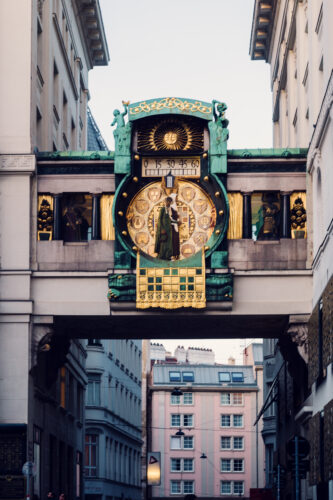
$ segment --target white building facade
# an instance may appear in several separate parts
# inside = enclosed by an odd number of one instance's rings
[[[265,2],[256,0],[255,4],[250,51],[253,60],[266,60],[271,66],[271,85],[273,98],[274,147],[308,147],[307,166],[308,256],[308,266],[313,272],[312,314],[309,323],[308,340],[299,330],[298,343],[308,364],[309,397],[305,401],[298,417],[299,429],[308,437],[311,446],[310,457],[310,473],[308,477],[312,498],[333,499],[332,446],[332,389],[333,385],[332,366],[333,360],[332,311],[333,238],[333,206],[331,194],[333,179],[332,163],[333,149],[332,105],[333,101],[333,5],[330,0],[276,1]]]

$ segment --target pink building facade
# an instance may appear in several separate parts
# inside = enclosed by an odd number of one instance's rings
[[[152,498],[167,498],[190,495],[194,495],[198,498],[216,497],[227,498],[249,498],[251,488],[262,488],[264,480],[263,445],[259,429],[253,426],[260,401],[260,382],[257,370],[252,366],[222,365],[212,365],[180,363],[171,364],[161,361],[152,367],[151,400],[151,434],[150,451],[161,451],[161,485],[152,487]],[[175,387],[179,388],[180,394],[175,394]]]

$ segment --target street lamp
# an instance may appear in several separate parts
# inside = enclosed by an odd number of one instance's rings
[[[173,391],[171,393],[172,396],[182,396],[183,394],[183,393],[180,389],[179,387],[175,387]]]

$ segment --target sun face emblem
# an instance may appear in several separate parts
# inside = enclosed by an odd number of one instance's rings
[[[169,146],[170,146],[174,145],[177,141],[177,135],[176,133],[171,131],[166,133],[165,134],[163,139],[165,143]]]

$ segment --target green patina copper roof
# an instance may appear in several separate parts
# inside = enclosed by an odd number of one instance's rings
[[[130,121],[132,121],[154,115],[173,114],[195,116],[209,121],[213,119],[213,108],[212,103],[202,102],[204,101],[175,97],[166,97],[160,98],[152,99],[131,104],[128,106],[129,112],[128,117]]]
[[[114,151],[56,151],[54,152],[38,152],[36,156],[38,160],[82,160],[80,161],[87,160],[114,160]]]
[[[308,150],[307,148],[266,148],[264,149],[232,149],[227,151],[228,159],[237,158],[293,158],[306,157]]]

